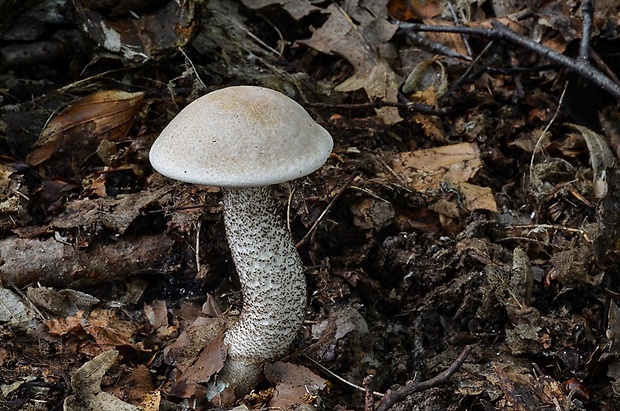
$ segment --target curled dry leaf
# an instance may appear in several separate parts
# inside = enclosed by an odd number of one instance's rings
[[[54,157],[58,171],[74,174],[79,170],[85,160],[96,152],[102,140],[116,141],[124,137],[130,129],[144,96],[143,92],[133,93],[115,90],[109,90],[94,93],[80,100],[50,121],[35,144],[36,149],[28,155],[26,159],[27,163],[36,166],[45,162]]]
[[[431,105],[437,104],[437,99],[447,91],[447,76],[443,64],[438,60],[434,58],[433,59],[425,60],[417,64],[407,77],[402,87],[403,93],[412,93],[415,100]]]
[[[596,198],[603,198],[607,193],[607,168],[612,167],[614,163],[614,156],[604,137],[586,127],[569,123],[568,126],[579,131],[585,140],[589,151],[590,161],[594,173],[593,181],[594,193]]]

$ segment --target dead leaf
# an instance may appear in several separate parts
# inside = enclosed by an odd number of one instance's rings
[[[262,9],[271,6],[278,6],[282,8],[296,20],[298,20],[314,12],[320,11],[320,8],[312,5],[310,0],[241,0],[244,6],[254,10]]]
[[[595,197],[599,199],[604,197],[607,193],[607,169],[613,166],[614,162],[614,155],[609,147],[605,138],[599,134],[594,132],[586,127],[569,123],[568,126],[572,127],[580,132],[585,140],[588,147],[590,158],[590,162],[593,172],[593,184]]]
[[[136,218],[141,215],[145,208],[158,202],[170,190],[167,186],[158,189],[119,195],[113,198],[108,197],[93,199],[89,198],[73,200],[65,204],[64,211],[54,218],[51,224],[54,229],[69,229],[94,225],[101,226],[120,234],[124,234],[127,229]]]
[[[175,329],[175,327],[170,327],[168,321],[168,312],[166,302],[161,300],[157,300],[149,304],[144,304],[144,312],[149,322],[155,331],[158,337],[165,337],[172,333]]]
[[[57,291],[52,288],[40,286],[38,287],[29,287],[27,291],[28,298],[32,301],[35,306],[48,312],[57,317],[63,317],[76,314],[80,310],[89,311],[91,307],[100,302],[97,298],[85,293],[73,290],[65,290]]]
[[[318,393],[326,387],[326,381],[304,366],[281,362],[280,361],[273,364],[265,364],[265,374],[269,382],[275,385],[275,393],[268,405],[277,409],[289,409],[292,404],[310,404],[315,400]]]
[[[117,385],[113,388],[106,391],[133,404],[140,404],[141,408],[145,411],[149,410],[158,411],[160,408],[153,408],[161,402],[161,392],[155,385],[151,371],[144,365],[139,365],[125,378]]]
[[[140,411],[139,408],[127,403],[112,395],[101,390],[101,381],[106,372],[111,368],[119,354],[118,351],[110,350],[100,354],[85,364],[72,374],[71,379],[71,384],[73,391],[73,395],[68,396],[63,403],[63,407],[64,411],[79,411],[88,410],[111,411]]]
[[[417,191],[423,192],[427,190],[438,190],[444,180],[456,185],[472,178],[482,166],[479,148],[475,143],[460,143],[457,144],[422,150],[400,153],[393,162],[393,170],[406,181],[410,187]]]
[[[371,100],[380,99],[385,101],[396,102],[400,80],[398,76],[377,52],[378,48],[389,40],[396,31],[397,27],[387,21],[386,0],[369,3],[365,2],[351,2],[349,8],[345,10],[336,4],[332,4],[327,7],[326,12],[329,16],[328,20],[318,29],[314,29],[312,38],[297,42],[327,54],[342,56],[354,67],[355,74],[337,87],[336,91],[344,92],[357,90],[363,88]],[[376,111],[386,124],[393,124],[402,120],[395,107],[384,107]],[[365,3],[363,7],[357,3]]]
[[[32,312],[19,296],[10,290],[2,288],[0,288],[0,322],[9,322],[14,325],[27,322],[35,317]]]
[[[27,155],[26,162],[36,167],[52,158],[56,159],[53,170],[59,170],[54,174],[71,173],[70,178],[82,167],[84,161],[96,152],[97,148],[102,140],[116,141],[125,136],[129,130],[144,97],[144,93],[131,93],[115,90],[108,90],[94,93],[80,100],[50,121],[35,144],[36,150]]]
[[[421,19],[426,18],[432,18],[438,16],[441,12],[440,0],[390,0],[388,4],[388,8],[390,15],[399,20],[404,21]]]
[[[93,311],[90,315],[82,321],[83,328],[85,332],[93,337],[99,346],[130,346],[134,345],[130,341],[137,331],[138,325],[133,322],[120,319],[114,310],[98,309]]]
[[[493,194],[490,188],[480,187],[466,182],[473,177],[482,166],[478,145],[471,143],[460,143],[452,145],[410,152],[401,152],[393,161],[393,169],[410,187],[419,192],[436,191],[443,189],[456,190],[462,198],[464,206],[471,211],[481,209],[496,212],[497,208]],[[445,203],[442,208],[450,209]]]
[[[436,105],[439,97],[447,91],[447,79],[444,66],[438,59],[434,58],[433,59],[425,60],[417,64],[406,79],[402,87],[403,93],[413,93],[412,98],[416,101],[430,105]]]
[[[467,210],[471,211],[480,210],[485,210],[493,212],[497,212],[498,210],[492,191],[489,187],[482,187],[465,182],[460,182],[457,186],[463,198],[463,203]]]
[[[62,318],[55,318],[43,321],[46,326],[47,326],[49,334],[54,335],[61,336],[70,334],[80,330],[82,327],[82,320],[84,317],[84,311],[79,311],[73,316],[69,316]]]
[[[202,352],[196,361],[185,370],[177,380],[176,384],[170,389],[170,395],[179,398],[191,398],[194,394],[198,384],[206,382],[214,375],[222,369],[228,352],[228,346],[223,343],[224,333],[221,333],[218,337],[209,344]]]
[[[161,7],[151,7],[128,16],[118,15],[128,13],[134,10],[119,10],[117,6],[116,15],[109,15],[98,7],[88,7],[102,2],[94,1],[74,0],[75,8],[87,33],[102,47],[112,52],[120,54],[126,62],[141,63],[151,59],[158,59],[168,51],[175,50],[187,44],[192,38],[197,27],[194,21],[194,7],[195,1],[165,1]],[[118,5],[130,2],[105,2]]]
[[[562,390],[561,384],[549,376],[543,375],[535,377],[530,374],[530,370],[516,366],[506,365],[495,363],[493,369],[502,390],[505,396],[497,405],[501,407],[506,406],[510,408],[499,408],[502,409],[517,411],[528,411],[538,409],[557,409],[556,404],[566,404],[568,400]]]

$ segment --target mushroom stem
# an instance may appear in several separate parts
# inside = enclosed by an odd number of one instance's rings
[[[281,218],[277,216],[275,200],[271,197],[268,187],[248,188],[223,188],[224,220],[230,249],[240,281],[243,300],[243,307],[239,318],[226,333],[224,341],[229,347],[227,359],[223,369],[218,375],[219,391],[227,387],[234,388],[236,394],[244,394],[250,391],[259,380],[263,364],[277,359],[286,353],[302,325],[306,304],[306,286],[302,262]]]

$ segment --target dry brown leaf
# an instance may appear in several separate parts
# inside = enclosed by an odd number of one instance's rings
[[[106,391],[132,404],[140,404],[143,411],[150,410],[157,410],[160,408],[153,408],[154,405],[159,403],[161,399],[161,393],[157,388],[154,382],[152,372],[144,365],[139,365],[122,381],[113,388]]]
[[[207,382],[211,377],[222,369],[227,355],[228,346],[223,343],[224,333],[221,333],[218,337],[209,344],[201,353],[197,360],[185,370],[177,380],[176,384],[170,389],[170,395],[179,398],[191,398],[194,394],[198,384]]]
[[[82,320],[84,317],[84,311],[80,311],[74,316],[69,316],[62,318],[55,318],[43,321],[48,328],[48,333],[54,335],[61,336],[70,334],[76,332],[82,328]]]
[[[478,210],[487,210],[493,212],[497,212],[497,206],[491,189],[487,187],[482,187],[465,182],[459,182],[458,188],[463,197],[463,202],[467,210],[471,211]]]
[[[167,336],[171,333],[172,329],[169,328],[168,317],[168,312],[166,302],[162,300],[157,300],[149,304],[145,303],[144,308],[144,312],[149,322],[159,337]]]
[[[259,10],[271,6],[278,6],[283,8],[287,12],[296,20],[298,20],[314,12],[320,11],[321,9],[311,4],[311,0],[241,0],[244,6],[254,10]]]
[[[447,146],[401,153],[395,158],[392,165],[395,172],[413,189],[419,192],[424,192],[428,190],[435,191],[439,190],[446,185],[458,191],[463,198],[463,205],[470,211],[481,209],[496,212],[497,208],[493,194],[490,188],[480,187],[466,182],[475,176],[476,172],[482,167],[482,163],[478,146],[473,143],[460,143]],[[446,203],[440,207],[450,210]]]
[[[326,381],[304,366],[281,362],[274,363],[265,365],[265,374],[270,383],[275,385],[275,392],[268,406],[278,409],[289,409],[292,404],[309,404],[314,401],[319,391],[324,389],[326,385]]]
[[[141,215],[144,209],[160,200],[170,189],[166,187],[144,191],[136,193],[119,195],[114,198],[107,197],[94,199],[88,198],[75,200],[65,204],[64,211],[55,218],[51,223],[54,229],[69,229],[94,225],[101,226],[120,234],[124,234],[127,229],[136,218]]]
[[[87,319],[83,323],[83,327],[86,333],[90,334],[95,340],[98,345],[103,346],[130,346],[133,344],[130,341],[137,331],[138,325],[130,321],[126,321],[119,318],[114,310],[101,309],[93,311]]]
[[[397,27],[387,21],[386,0],[365,4],[364,8],[356,2],[351,2],[349,9],[345,10],[336,4],[332,4],[325,10],[330,18],[319,28],[313,30],[312,38],[298,42],[327,54],[342,56],[354,67],[355,74],[337,87],[336,91],[344,92],[357,90],[363,88],[371,100],[380,99],[387,101],[396,102],[400,80],[398,76],[381,56],[377,54],[377,49],[391,38],[396,31]],[[376,111],[386,124],[393,124],[401,120],[397,109],[393,107],[384,107]]]
[[[388,8],[390,15],[399,20],[404,21],[426,18],[432,18],[441,14],[441,0],[390,0],[388,4]]]
[[[130,93],[122,91],[113,90],[93,93],[77,102],[50,121],[35,144],[36,149],[27,156],[26,162],[32,165],[39,165],[52,158],[56,159],[53,170],[58,169],[60,173],[76,173],[87,158],[94,154],[102,140],[116,141],[125,136],[129,130],[144,97],[144,93]]]
[[[442,181],[447,181],[453,185],[470,180],[482,166],[479,147],[473,143],[461,143],[452,145],[416,151],[400,153],[393,162],[393,170],[407,182],[410,187],[417,191],[436,190],[440,188]]]

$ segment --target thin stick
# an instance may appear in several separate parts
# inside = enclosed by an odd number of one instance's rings
[[[559,101],[554,114],[552,118],[543,131],[540,136],[536,143],[531,157],[529,175],[530,173],[530,183],[533,179],[533,171],[534,159],[537,151],[542,143],[544,137],[556,118],[562,105],[566,90],[567,90],[568,82],[566,82]]]
[[[462,85],[471,78],[475,76],[488,67],[491,64],[484,64],[480,70],[475,70],[476,64],[489,49],[493,45],[495,41],[491,40],[485,47],[476,57],[472,62],[467,69],[463,74],[443,95],[438,98],[439,103],[440,102],[451,95],[455,91]],[[496,57],[491,59],[491,63],[495,62]],[[472,74],[473,70],[476,73]]]
[[[435,26],[402,22],[398,24],[402,30],[472,34],[501,39],[519,45],[537,53],[546,58],[568,69],[577,73],[595,84],[616,98],[620,100],[620,85],[616,84],[607,77],[588,62],[582,59],[573,59],[557,52],[517,33],[498,21],[491,21],[493,29],[450,26]]]
[[[366,392],[366,389],[363,387],[350,382],[336,374],[318,362],[303,353],[300,355],[310,361],[318,367],[324,372],[336,379],[349,386],[361,391]],[[383,397],[385,394],[376,391],[372,391],[372,394],[379,397]]]
[[[513,31],[506,26],[496,21],[492,21],[492,25],[500,39],[505,39],[534,51],[551,60],[579,74],[592,82],[618,99],[620,99],[620,86],[616,85],[607,77],[586,61],[580,59],[576,60],[554,51]]]
[[[357,172],[353,172],[349,178],[347,179],[345,183],[323,211],[316,220],[306,234],[294,247],[299,248],[305,244],[308,239],[317,227],[319,223],[322,219],[333,206],[340,197],[345,190],[353,181],[356,176],[357,176]],[[357,167],[362,163],[360,162]]]
[[[396,390],[389,390],[382,399],[375,411],[387,411],[395,404],[400,401],[404,400],[407,396],[417,392],[429,389],[445,383],[456,373],[465,361],[471,350],[471,346],[465,346],[462,352],[452,364],[450,367],[431,379],[417,383],[410,381]]]

